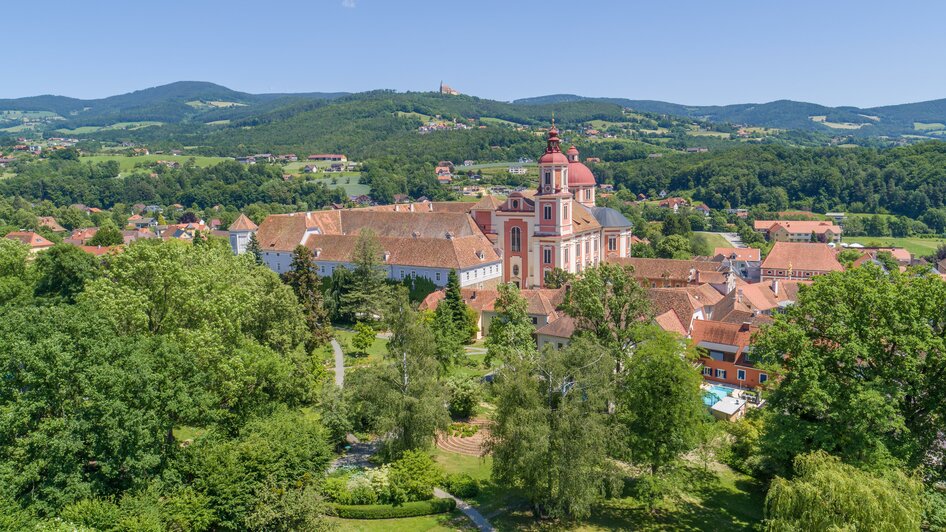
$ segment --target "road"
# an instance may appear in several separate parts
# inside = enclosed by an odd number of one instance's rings
[[[737,233],[725,232],[720,234],[724,238],[735,248],[743,248],[747,247],[741,240],[740,236]]]

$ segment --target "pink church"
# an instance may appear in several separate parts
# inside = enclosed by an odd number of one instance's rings
[[[503,257],[502,280],[524,288],[543,287],[546,272],[558,267],[572,273],[578,273],[603,261],[608,257],[630,257],[632,224],[615,209],[595,206],[595,179],[589,168],[580,162],[578,150],[573,146],[563,153],[554,123],[549,131],[545,153],[538,160],[540,181],[537,189],[512,193],[503,203],[489,195],[475,205],[470,213],[480,229],[494,240]]]

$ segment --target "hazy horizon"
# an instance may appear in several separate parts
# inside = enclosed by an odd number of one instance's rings
[[[576,3],[557,1],[450,3],[419,0],[386,3],[379,0],[287,0],[267,3],[169,0],[158,7],[103,0],[93,10],[84,4],[54,0],[39,14],[26,3],[8,5],[7,20],[42,21],[8,26],[5,37],[23,56],[0,85],[0,99],[52,94],[84,99],[100,98],[183,80],[210,81],[244,93],[353,92],[389,88],[400,91],[434,91],[441,80],[465,94],[503,101],[554,94],[657,100],[690,105],[719,105],[767,102],[784,99],[834,106],[874,107],[946,98],[946,64],[942,57],[938,24],[946,18],[946,3],[912,2],[909,9],[884,3],[844,1],[827,3],[804,0],[783,6],[737,0],[721,4],[691,1],[668,2],[657,5],[616,2]]]

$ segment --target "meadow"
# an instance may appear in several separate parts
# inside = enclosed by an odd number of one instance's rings
[[[842,241],[849,244],[856,243],[871,247],[898,247],[905,248],[916,257],[920,257],[932,255],[940,245],[946,244],[946,239],[942,238],[896,237],[873,237],[867,236],[851,237],[845,236]]]

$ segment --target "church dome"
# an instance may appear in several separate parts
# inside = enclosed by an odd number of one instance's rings
[[[587,166],[580,162],[578,149],[572,145],[567,151],[567,158],[569,162],[568,169],[569,179],[569,186],[595,186],[596,182],[593,174]]]
[[[538,161],[539,164],[568,164],[569,162],[566,156],[559,151],[550,151],[552,152],[547,152],[540,157]]]

